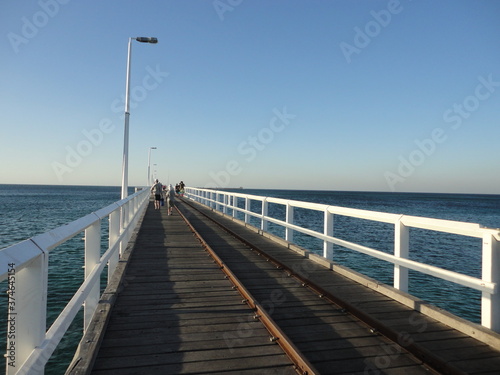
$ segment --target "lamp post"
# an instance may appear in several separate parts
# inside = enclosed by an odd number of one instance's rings
[[[148,158],[148,175],[147,186],[150,186],[152,183],[150,176],[150,166],[151,154],[151,150],[156,149],[158,148],[156,147],[149,147]]]
[[[129,109],[130,105],[129,101],[130,87],[130,74],[131,56],[131,52],[132,40],[137,40],[138,42],[155,44],[158,42],[157,38],[151,37],[137,37],[133,38],[129,38],[128,47],[127,69],[126,76],[126,84],[125,107],[125,115],[124,138],[124,147],[123,154],[122,175],[121,200],[128,196],[128,154],[129,132]]]

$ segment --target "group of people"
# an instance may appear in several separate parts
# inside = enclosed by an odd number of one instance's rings
[[[155,210],[159,210],[162,204],[162,202],[166,201],[167,207],[167,211],[168,215],[172,215],[173,206],[173,202],[175,194],[180,194],[178,195],[183,196],[184,192],[184,185],[183,181],[175,185],[175,191],[171,184],[168,185],[168,187],[164,185],[156,179],[154,184],[151,188],[151,192],[153,193],[155,198],[154,203]]]
[[[176,194],[183,196],[184,194],[184,188],[185,186],[182,180],[180,183],[176,184],[175,189]]]

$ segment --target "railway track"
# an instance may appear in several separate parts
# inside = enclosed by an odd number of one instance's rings
[[[291,252],[277,251],[278,246],[259,235],[249,236],[238,231],[239,224],[223,219],[218,215],[182,199],[176,207],[179,213],[221,270],[242,296],[242,302],[247,303],[253,313],[248,316],[248,322],[259,320],[268,330],[270,340],[276,342],[293,362],[299,374],[435,374],[439,373],[458,374],[462,372],[448,366],[421,348],[415,347],[410,341],[402,342],[402,337],[379,323],[357,305],[334,295],[324,288],[325,283],[345,292],[350,288],[347,281],[342,279],[325,280],[321,285],[311,281],[311,275],[318,275],[326,270],[313,262],[305,261]],[[253,334],[251,329],[225,336],[228,347]]]

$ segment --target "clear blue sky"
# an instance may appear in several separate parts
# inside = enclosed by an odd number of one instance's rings
[[[151,154],[152,171],[165,183],[183,180],[190,186],[344,190],[500,193],[500,2],[493,0],[309,1],[230,0],[108,1],[47,0],[33,1],[3,0],[0,6],[1,50],[0,71],[0,183],[121,185],[126,64],[128,37],[157,36],[159,44],[132,43],[129,185],[147,184],[148,147],[157,147]]]

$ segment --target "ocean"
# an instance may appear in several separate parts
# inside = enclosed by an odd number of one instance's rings
[[[0,185],[0,249],[47,231],[91,213],[120,199],[120,187],[16,185]],[[267,196],[375,211],[477,223],[492,228],[500,228],[500,195],[408,193],[356,192],[293,190],[237,189],[238,193]],[[481,240],[420,230],[412,229],[410,233],[410,258],[476,277],[481,276]],[[50,252],[49,271],[48,326],[52,323],[78,287],[83,277],[82,261],[83,257],[82,236],[77,236],[72,240]],[[474,322],[480,322],[480,293],[428,276],[410,271],[410,293]],[[394,232],[390,225],[343,217],[337,217],[334,224],[334,236],[391,253]],[[343,248],[334,246],[334,261],[392,285],[392,265]],[[51,375],[63,374],[77,346],[82,330],[82,318],[81,313],[70,329],[69,333],[54,354],[47,367],[46,374]],[[296,208],[295,217],[296,222],[311,229],[322,231],[322,214]],[[322,254],[322,241],[296,233],[294,240],[297,244],[318,253]],[[0,346],[5,347],[6,310],[7,294],[1,293],[0,306]],[[270,205],[270,215],[283,220],[284,214],[282,207]],[[283,229],[270,224],[270,231],[283,237]],[[0,291],[6,291],[6,282],[1,282]],[[6,366],[1,355],[0,368]],[[260,206],[256,205],[255,210],[260,210]]]

